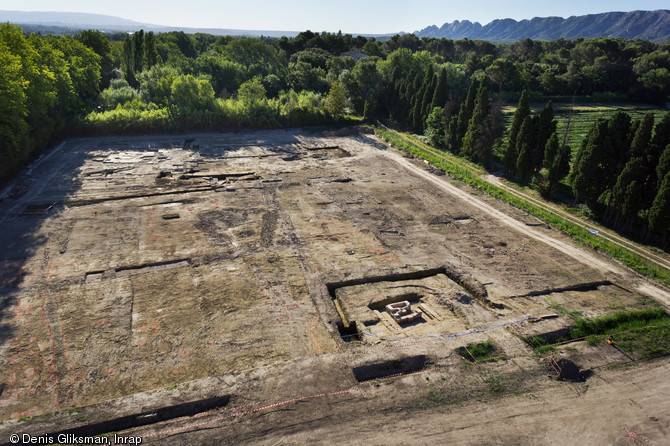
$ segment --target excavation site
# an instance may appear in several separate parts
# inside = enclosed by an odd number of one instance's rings
[[[577,318],[599,318],[623,310],[668,309],[670,292],[532,216],[452,178],[423,161],[393,147],[363,127],[228,132],[200,134],[69,139],[48,152],[17,177],[10,193],[0,205],[0,444],[14,433],[142,437],[142,444],[630,444],[630,429],[659,445],[670,433],[668,358],[646,360],[614,342],[570,338]]]

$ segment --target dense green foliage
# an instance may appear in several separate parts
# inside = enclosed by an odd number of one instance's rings
[[[670,45],[636,40],[604,38],[543,42],[527,39],[506,45],[482,41],[418,38],[411,34],[380,41],[360,36],[305,31],[294,38],[273,39],[187,34],[180,32],[106,35],[97,31],[83,31],[75,37],[24,36],[18,27],[3,25],[1,49],[3,120],[0,125],[3,138],[0,179],[7,177],[66,127],[69,134],[168,131],[319,124],[340,121],[351,115],[390,119],[419,133],[426,133],[436,147],[457,153],[488,166],[504,132],[499,102],[519,98],[526,108],[529,98],[573,94],[623,100],[660,101],[670,89]],[[524,183],[535,183],[551,196],[566,171],[566,143],[558,130],[558,150],[551,138],[557,126],[550,107],[536,117],[524,112],[514,119],[504,162],[507,175]],[[663,179],[648,174],[643,185],[659,186]],[[342,53],[354,54],[357,49],[368,55],[357,60]],[[656,195],[644,198],[646,208],[652,208]]]
[[[0,26],[0,181],[12,174],[38,150],[46,145],[61,130],[68,119],[86,112],[92,108],[93,100],[98,95],[101,73],[100,56],[82,43],[68,36],[54,37],[25,36],[18,27],[5,23]]]
[[[636,221],[640,221],[647,238],[650,234],[646,227],[662,235],[665,244],[670,223],[667,217],[667,198],[670,194],[670,183],[664,180],[670,161],[670,152],[664,155],[670,143],[670,113],[666,113],[655,126],[653,113],[647,113],[641,121],[632,121],[626,113],[619,112],[606,119],[600,119],[593,124],[576,155],[570,181],[576,197],[586,202],[605,222],[630,233]]]
[[[570,147],[564,142],[560,144],[556,133],[557,125],[554,115],[552,102],[548,101],[540,114],[533,116],[529,107],[527,91],[523,90],[513,118],[502,161],[504,174],[510,179],[518,181],[522,184],[526,184],[532,179],[537,185],[543,194],[551,197],[561,179],[569,173],[570,165]]]
[[[479,176],[481,172],[468,165],[460,160],[454,160],[453,155],[446,153],[440,153],[424,148],[409,140],[403,138],[390,129],[375,128],[376,133],[395,146],[427,161],[452,176],[464,182],[537,217],[571,236],[585,245],[604,252],[621,261],[640,273],[652,277],[665,284],[670,286],[670,271],[658,266],[644,258],[628,250],[610,242],[567,220],[562,217],[537,206],[532,203],[486,181]]]

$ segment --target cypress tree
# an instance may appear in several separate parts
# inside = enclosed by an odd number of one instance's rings
[[[392,120],[396,120],[397,116],[397,108],[398,94],[399,94],[397,82],[394,80],[392,80],[388,88],[390,94],[387,100],[387,111],[389,116]]]
[[[495,140],[499,135],[501,128],[496,121],[499,119],[497,114],[492,113],[492,107],[490,102],[487,81],[483,79],[478,90],[474,111],[463,140],[463,154],[481,163],[486,164],[489,162],[493,144]]]
[[[458,117],[455,115],[449,119],[447,127],[447,131],[445,137],[447,149],[453,152],[457,151],[457,139]]]
[[[628,153],[628,158],[630,158],[630,147],[632,143],[634,137],[641,124],[641,120],[637,119],[639,120],[636,120],[631,122],[630,131],[628,137],[629,144],[628,145],[629,155]]]
[[[552,197],[559,182],[563,178],[569,173],[570,167],[570,147],[566,145],[559,149],[559,143],[557,135],[555,131],[548,140],[545,147],[545,162],[548,170],[547,173],[548,188],[547,192],[549,197]]]
[[[133,42],[133,50],[134,66],[133,68],[135,73],[139,73],[143,71],[144,67],[144,61],[145,57],[144,50],[144,34],[143,29],[139,31],[134,33],[132,38]]]
[[[478,89],[475,104],[475,108],[483,111],[484,115],[488,115],[491,107],[489,96],[489,92],[487,80],[485,77],[481,82]]]
[[[660,156],[658,164],[656,168],[657,179],[660,183],[668,172],[670,172],[670,144],[668,144],[665,149]]]
[[[419,125],[414,127],[418,133],[422,133],[424,125],[426,121],[426,108],[429,98],[433,98],[433,91],[431,88],[431,83],[435,88],[434,80],[435,76],[435,72],[433,68],[433,64],[432,63],[428,65],[426,73],[423,77],[423,81],[421,84],[421,89],[417,97],[416,107],[414,111],[414,122]]]
[[[643,192],[644,184],[646,177],[645,160],[641,157],[633,157],[628,162],[619,176],[615,185],[612,191],[612,201],[622,217],[624,217],[623,225],[618,225],[628,232],[631,228],[633,222],[639,211],[643,209],[643,205],[640,197]]]
[[[532,158],[534,147],[536,143],[536,134],[539,118],[527,116],[522,125],[521,126],[517,139],[517,145],[518,157],[516,165],[516,172],[521,184],[527,184],[533,173],[533,162]]]
[[[645,157],[648,155],[654,121],[654,113],[647,113],[644,117],[639,127],[636,131],[631,145],[630,152],[631,158],[638,157]]]
[[[644,117],[640,126],[631,144],[631,157],[640,157],[642,162],[636,169],[636,173],[638,180],[641,184],[636,200],[635,205],[639,207],[638,211],[650,208],[652,206],[658,187],[656,176],[656,169],[661,153],[655,154],[656,151],[652,149],[651,138],[654,120],[654,113],[647,113]],[[629,215],[629,226],[633,223],[630,219],[635,217]]]
[[[508,178],[512,178],[515,176],[516,168],[516,163],[518,158],[517,143],[518,134],[525,119],[530,114],[530,110],[528,100],[528,96],[526,90],[524,90],[519,101],[517,108],[514,115],[507,146],[503,161],[505,174]]]
[[[466,99],[461,105],[458,116],[456,140],[455,142],[457,147],[461,146],[463,138],[466,132],[475,107],[476,96],[478,88],[478,81],[473,77],[471,81],[467,92]]]
[[[485,146],[482,129],[485,117],[484,113],[482,109],[476,108],[474,111],[467,130],[463,139],[462,154],[473,160],[483,163],[487,162],[488,159],[483,152],[483,146]]]
[[[606,188],[601,181],[603,174],[603,167],[606,163],[607,156],[606,149],[606,143],[608,139],[607,133],[608,129],[607,121],[603,119],[598,119],[591,127],[587,135],[584,139],[576,157],[570,179],[574,193],[577,199],[583,199],[592,204],[595,203]]]
[[[423,96],[421,105],[422,125],[426,120],[428,115],[432,109],[431,106],[432,97],[437,83],[437,76],[433,74],[431,81],[429,85],[426,89]],[[432,72],[432,67],[430,71]]]
[[[444,107],[446,103],[447,99],[447,74],[445,69],[441,69],[439,75],[438,81],[435,89],[433,95],[431,103],[431,109],[434,109],[436,107]]]
[[[398,105],[399,109],[398,114],[398,121],[408,126],[409,120],[410,106],[413,93],[413,86],[412,82],[408,81],[403,81],[403,85],[402,92]]]
[[[422,103],[422,99],[427,88],[424,84],[424,86],[415,96],[415,98],[411,113],[412,122],[412,126],[413,130],[417,133],[423,133]]]
[[[654,127],[654,134],[650,141],[646,159],[646,173],[647,175],[644,187],[644,192],[641,198],[643,202],[643,209],[648,209],[652,207],[653,203],[659,189],[660,183],[663,177],[658,176],[658,169],[661,165],[661,158],[665,148],[670,142],[670,111],[663,116],[659,123]]]
[[[654,127],[654,135],[651,141],[651,150],[652,158],[648,161],[653,162],[659,159],[661,155],[670,142],[670,112],[666,112],[659,123]],[[662,180],[662,176],[659,180]]]
[[[670,229],[670,173],[666,173],[662,180],[658,191],[656,195],[651,208],[649,212],[648,219],[650,229],[658,233],[663,233],[663,238],[662,246],[664,250],[667,245],[667,237],[668,229]]]
[[[447,125],[443,107],[435,107],[426,120],[426,132],[430,139],[431,144],[435,147],[440,148],[444,148],[445,142],[446,127]]]
[[[123,48],[123,56],[122,56],[125,73],[125,77],[129,84],[134,85],[136,84],[136,81],[134,73],[134,66],[135,60],[133,56],[133,46],[132,41],[130,36],[128,35],[124,41]]]
[[[601,179],[607,189],[612,189],[625,165],[630,158],[631,134],[631,120],[629,115],[624,112],[617,112],[607,121],[607,133],[608,139],[607,143],[609,155],[604,166],[603,176]]]
[[[415,93],[416,95],[415,83],[416,85],[415,81],[410,81],[412,82],[407,82],[407,86],[403,103],[403,107],[405,119],[405,123],[409,126],[411,122],[410,120],[410,116],[412,109],[414,98]]]
[[[412,97],[410,104],[409,123],[416,133],[422,133],[421,124],[421,101],[425,92],[426,86],[425,82],[421,83],[421,76],[417,75],[414,81]]]
[[[544,161],[543,166],[548,169],[550,169],[556,158],[559,154],[559,145],[558,138],[555,131],[546,143],[544,151]]]
[[[543,165],[544,153],[547,142],[556,129],[556,122],[553,116],[553,109],[552,102],[548,101],[540,115],[537,130],[537,139],[532,156],[532,161],[535,172],[539,171]]]
[[[398,114],[398,102],[400,98],[400,91],[401,87],[399,77],[399,67],[394,67],[391,74],[390,87],[390,97],[388,100],[388,109],[389,115],[392,120],[397,120]]]

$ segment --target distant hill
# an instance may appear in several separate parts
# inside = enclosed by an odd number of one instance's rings
[[[570,17],[566,19],[559,17],[534,18],[529,20],[498,19],[484,25],[466,20],[446,23],[440,27],[433,25],[415,32],[416,36],[456,39],[466,38],[502,42],[517,41],[527,37],[536,40],[554,40],[562,37],[570,39],[612,36],[613,37],[638,38],[658,42],[670,40],[670,10],[613,12]],[[140,29],[156,32],[183,31],[190,34],[197,33],[206,33],[216,35],[286,37],[295,37],[299,31],[249,30],[210,28],[189,28],[142,23],[118,17],[97,14],[62,12],[36,12],[0,10],[0,23],[7,22],[25,26],[26,31],[34,32],[39,31],[51,33],[70,33],[85,29],[96,29],[109,32],[132,32]],[[362,34],[367,37],[373,36],[382,39],[389,38],[392,34]]]
[[[279,37],[283,36],[292,37],[297,35],[298,31],[245,30],[232,29],[175,27],[137,22],[118,17],[96,14],[64,12],[36,12],[0,10],[0,23],[7,22],[19,25],[29,25],[25,27],[33,31],[40,28],[51,30],[60,28],[68,32],[74,30],[95,29],[112,32],[132,32],[142,29],[157,32],[182,31],[190,34],[197,33],[206,33],[216,35],[235,35]]]
[[[2,10],[0,13],[0,21],[18,24],[25,24],[51,26],[78,27],[92,26],[97,28],[104,27],[137,27],[145,24],[117,17],[98,14],[65,12],[40,12],[10,11]]]
[[[548,17],[517,21],[512,19],[497,19],[484,26],[477,22],[463,21],[455,21],[451,23],[446,23],[440,27],[433,25],[415,32],[416,36],[455,39],[467,38],[472,40],[481,39],[496,42],[516,41],[526,38],[537,40],[554,40],[560,38],[574,39],[578,38],[613,37],[636,38],[659,42],[670,40],[670,10],[613,12],[578,16],[573,16],[566,19],[559,17]]]
[[[215,35],[248,36],[255,37],[261,36],[272,37],[294,37],[298,35],[299,31],[251,30],[208,28],[197,28],[179,27],[142,23],[117,17],[97,14],[62,12],[33,12],[0,10],[0,23],[7,22],[23,26],[25,31],[62,34],[75,32],[79,30],[94,29],[110,32],[133,32],[139,30],[159,32],[182,31],[189,34],[204,33]],[[363,34],[367,37],[371,36],[385,38],[391,37],[394,33],[385,35],[369,34]]]

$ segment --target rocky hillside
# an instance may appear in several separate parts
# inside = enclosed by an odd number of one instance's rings
[[[483,26],[479,23],[465,20],[446,23],[440,27],[433,25],[414,33],[420,37],[431,37],[455,39],[467,38],[472,39],[482,39],[490,41],[515,41],[525,38],[530,38],[534,40],[554,40],[560,38],[576,39],[574,38],[613,37],[638,38],[658,42],[670,40],[670,10],[613,12],[570,17],[566,19],[555,17],[534,18],[529,20],[497,19]]]

